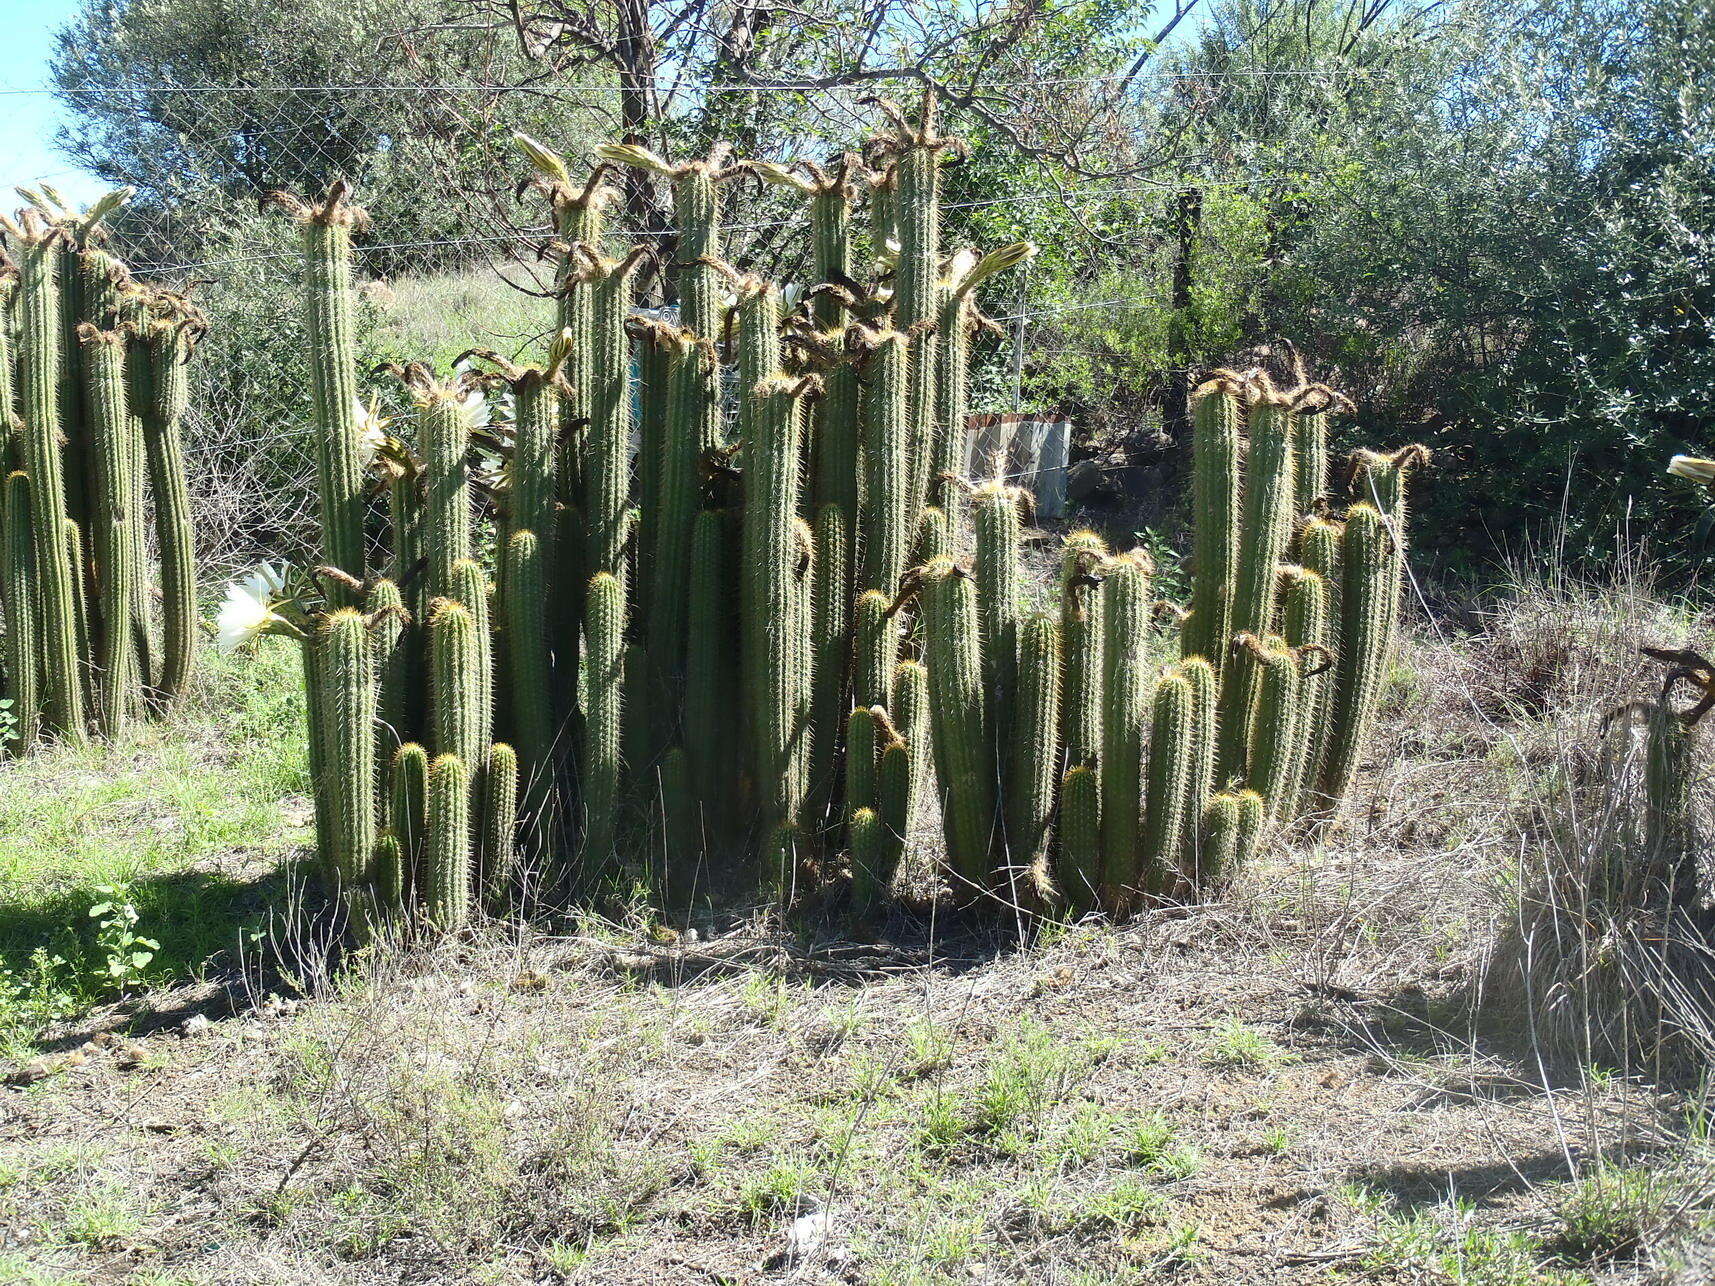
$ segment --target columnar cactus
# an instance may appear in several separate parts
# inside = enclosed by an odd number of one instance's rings
[[[1008,868],[1013,874],[1014,902],[1033,901],[1046,894],[1049,884],[1047,873],[1048,848],[1057,781],[1060,775],[1058,731],[1060,726],[1061,656],[1059,629],[1053,617],[1036,614],[1019,626],[1010,760],[1004,785]]]
[[[1004,755],[1010,750],[1012,715],[1018,677],[1020,509],[1025,502],[1024,493],[1009,485],[992,483],[977,488],[972,504],[976,543],[975,571],[988,727],[998,754]]]
[[[1180,662],[1177,669],[1191,687],[1188,802],[1179,862],[1184,884],[1194,889],[1203,887],[1202,822],[1208,801],[1214,791],[1218,710],[1218,690],[1213,666],[1203,657],[1191,657]]]
[[[1198,799],[1194,797],[1195,749],[1197,703],[1193,680],[1177,666],[1162,673],[1155,681],[1141,835],[1144,884],[1158,893],[1171,894],[1176,890],[1186,834],[1196,824]]]
[[[1322,624],[1319,637],[1312,637],[1316,632],[1312,600],[1316,591],[1303,591],[1304,599],[1295,624],[1288,602],[1287,639],[1296,646],[1319,644],[1328,649],[1329,655],[1318,658],[1314,652],[1305,669],[1306,709],[1303,756],[1293,784],[1290,810],[1292,817],[1322,806],[1316,789],[1321,765],[1326,758],[1338,674],[1333,663],[1341,648],[1339,591],[1343,580],[1341,562],[1344,525],[1313,515],[1302,525],[1298,538],[1300,558],[1305,571],[1320,579]]]
[[[865,533],[859,577],[859,587],[891,596],[899,587],[914,534],[916,510],[910,505],[910,421],[908,415],[909,340],[899,331],[853,327],[848,342],[862,357],[863,456],[865,471],[862,524]]]
[[[498,910],[504,907],[512,895],[516,873],[516,836],[519,772],[518,759],[512,747],[505,743],[494,743],[489,749],[484,769],[482,786],[483,808],[481,844],[482,880],[485,903]]]
[[[366,880],[376,836],[375,799],[375,690],[373,659],[365,616],[353,608],[333,610],[323,621],[313,645],[319,650],[318,669],[325,735],[321,776],[316,786],[329,801],[331,875],[341,888],[354,889]]]
[[[423,875],[425,911],[428,923],[437,931],[448,934],[460,932],[469,925],[472,876],[471,779],[466,763],[456,755],[442,754],[431,763],[427,785],[427,841]]]
[[[1100,750],[1102,738],[1103,637],[1103,600],[1099,593],[1102,566],[1107,557],[1107,547],[1096,534],[1083,529],[1068,536],[1061,551],[1060,570],[1061,630],[1064,662],[1063,740],[1067,761],[1072,765],[1094,762]]]
[[[127,402],[125,368],[127,336],[121,331],[103,331],[86,322],[77,330],[83,353],[89,454],[95,466],[95,502],[90,515],[99,577],[102,628],[98,683],[98,724],[106,737],[118,736],[129,719],[139,681],[136,664],[134,606],[144,555],[139,538],[140,491],[134,469],[138,453],[133,438],[134,422]]]
[[[364,530],[364,449],[357,416],[355,295],[351,272],[352,234],[369,226],[367,213],[349,203],[350,187],[342,179],[333,185],[321,205],[311,205],[279,192],[272,197],[297,219],[301,232],[305,270],[305,321],[309,342],[311,382],[317,426],[316,443],[322,538],[321,563],[345,575],[327,579],[325,591],[334,605],[353,606],[366,573]]]
[[[1152,561],[1143,550],[1135,550],[1110,560],[1105,569],[1102,589],[1105,617],[1103,684],[1104,727],[1100,764],[1104,900],[1111,906],[1126,906],[1139,881],[1145,705],[1145,658],[1143,645],[1150,617]]]
[[[945,834],[949,866],[964,886],[958,891],[966,898],[986,887],[995,823],[995,757],[986,724],[975,586],[969,572],[950,559],[937,559],[921,571],[921,592],[925,616],[927,666],[933,711],[932,731],[937,778],[944,800]]]
[[[5,649],[6,671],[15,722],[15,754],[26,754],[35,748],[41,724],[40,689],[40,653],[38,595],[33,544],[35,529],[30,481],[23,471],[7,475],[0,503],[0,521],[3,525],[3,544],[0,548],[0,594],[6,611]]]
[[[1243,379],[1232,372],[1218,371],[1193,394],[1194,552],[1195,573],[1191,613],[1184,625],[1183,655],[1203,657],[1215,668],[1217,679],[1224,674],[1230,636],[1239,548],[1241,491],[1240,478],[1240,432]]]
[[[67,554],[72,542],[60,450],[60,372],[64,339],[59,274],[61,233],[26,213],[22,224],[20,276],[16,302],[20,404],[19,457],[30,482],[30,511],[35,523],[36,572],[40,597],[39,634],[41,643],[43,704],[47,723],[66,740],[76,742],[84,737],[84,699],[77,628],[83,587]]]
[[[1300,718],[1300,659],[1276,634],[1261,638],[1247,633],[1235,636],[1235,652],[1243,651],[1258,671],[1258,694],[1248,761],[1248,787],[1263,799],[1272,815],[1278,815],[1291,785],[1297,724]]]
[[[426,749],[420,743],[408,742],[398,748],[391,761],[388,797],[387,828],[400,844],[406,878],[396,910],[402,914],[407,910],[406,897],[417,891],[418,873],[423,869],[427,831],[427,797],[430,760]]]
[[[1234,634],[1247,633],[1261,639],[1276,627],[1278,573],[1293,529],[1294,467],[1292,448],[1295,418],[1292,399],[1264,386],[1251,389],[1248,411],[1248,445],[1242,515],[1231,621]],[[1250,726],[1262,674],[1252,652],[1234,647],[1227,659],[1221,698],[1221,732],[1217,759],[1220,773],[1244,773]]]
[[[1283,569],[1284,594],[1283,637],[1297,664],[1297,711],[1292,724],[1292,735],[1284,766],[1284,773],[1278,792],[1261,791],[1271,803],[1274,817],[1287,822],[1299,816],[1305,779],[1320,752],[1322,743],[1318,734],[1325,719],[1334,677],[1332,670],[1333,653],[1327,586],[1321,575],[1304,567],[1291,566]],[[1321,535],[1306,529],[1302,535],[1318,541]]]
[[[1058,845],[1057,873],[1068,907],[1076,917],[1097,909],[1101,902],[1101,838],[1099,805],[1100,783],[1096,768],[1086,764],[1076,764],[1065,773],[1061,786],[1056,837]]]
[[[603,874],[614,856],[620,783],[624,665],[625,594],[623,584],[609,573],[599,572],[590,580],[586,594],[587,684],[582,771],[584,822],[581,863],[585,877]]]
[[[1328,746],[1321,770],[1319,790],[1325,800],[1342,801],[1367,748],[1391,659],[1392,635],[1397,609],[1393,543],[1385,517],[1368,503],[1357,503],[1348,510],[1341,545],[1340,636]]]

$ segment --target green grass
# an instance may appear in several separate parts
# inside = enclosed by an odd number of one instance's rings
[[[253,657],[223,658],[207,650],[197,690],[165,724],[140,726],[116,745],[48,749],[33,758],[0,765],[0,1053],[22,1056],[45,1025],[132,990],[193,980],[230,961],[242,933],[258,928],[279,897],[282,867],[307,838],[307,830],[288,825],[283,802],[307,792],[298,661],[294,646],[276,640]],[[134,910],[130,935],[156,943],[141,966],[121,938]]]

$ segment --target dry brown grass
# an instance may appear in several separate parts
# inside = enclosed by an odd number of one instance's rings
[[[1668,1010],[1661,985],[1602,986],[1599,1005],[1635,1016],[1618,1042],[1592,1021],[1595,999],[1544,1003],[1539,951],[1522,971],[1517,943],[1553,929],[1588,955],[1601,930],[1588,906],[1542,900],[1574,850],[1546,843],[1590,797],[1556,788],[1580,763],[1615,763],[1614,790],[1630,780],[1624,760],[1600,760],[1603,713],[1647,683],[1633,647],[1705,625],[1632,590],[1562,586],[1454,624],[1421,622],[1404,655],[1363,794],[1344,824],[1314,841],[1279,846],[1217,901],[1125,926],[1052,928],[1021,949],[1011,936],[897,919],[879,944],[757,918],[502,930],[436,950],[383,950],[333,966],[313,949],[296,958],[300,996],[256,975],[234,1018],[86,1049],[83,1061],[3,1100],[0,1157],[0,1278],[20,1264],[75,1280],[237,1282],[1247,1282],[1383,1281],[1485,1284],[1708,1280],[1711,1181],[1707,1089],[1669,1078],[1645,1032]],[[1561,966],[1554,983],[1570,996],[1590,980]]]

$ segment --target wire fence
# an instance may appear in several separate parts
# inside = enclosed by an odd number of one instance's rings
[[[473,146],[461,116],[466,96],[524,95],[523,87],[439,84],[231,87],[192,85],[105,85],[80,92],[136,116],[127,156],[141,214],[117,233],[135,273],[170,286],[195,281],[216,322],[200,365],[188,427],[203,561],[218,572],[270,554],[298,555],[312,547],[315,453],[295,287],[298,251],[287,220],[257,209],[257,193],[277,187],[313,194],[335,176],[350,178],[376,221],[355,252],[373,357],[436,360],[477,345],[521,356],[539,348],[551,327],[552,228],[517,186],[531,171],[508,143],[510,128],[493,127]],[[980,158],[946,171],[942,208],[952,236],[973,240],[1085,238],[1093,221],[1103,223],[1114,261],[1145,266],[1160,249],[1159,215],[1183,179],[1171,169],[1075,183],[1053,182],[1021,163],[1006,172]],[[984,349],[974,410],[1019,410],[1031,360],[1073,360],[1102,350],[1088,342],[1042,342],[1071,325],[1086,333],[1103,312],[1146,309],[1160,302],[1147,290],[1122,295],[1093,282],[1083,294],[1028,271],[996,282],[984,306],[1002,335]],[[792,282],[808,273],[809,214],[798,194],[749,183],[729,185],[724,251],[734,263]],[[809,91],[840,102],[828,134],[848,144],[876,124],[874,114],[856,110],[856,92]],[[659,244],[680,233],[670,219],[640,223],[621,215],[612,233],[615,243]],[[434,147],[374,139],[404,122],[443,126]],[[1108,81],[1117,77],[1050,78],[989,87],[1047,89]],[[805,88],[786,85],[703,86],[705,90],[803,96]],[[766,158],[783,162],[827,153],[811,140]],[[0,97],[49,92],[11,86]],[[587,146],[563,145],[574,165]],[[367,392],[386,396],[386,380],[375,380]]]

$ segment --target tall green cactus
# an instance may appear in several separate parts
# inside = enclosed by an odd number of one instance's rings
[[[510,707],[522,777],[522,810],[526,825],[538,840],[546,840],[550,826],[548,810],[553,768],[554,725],[549,644],[545,609],[548,587],[540,539],[532,529],[515,529],[506,541],[498,601],[500,624],[505,633],[507,676],[511,694]]]
[[[861,705],[892,706],[890,685],[899,650],[898,626],[889,611],[890,605],[887,595],[875,590],[867,590],[858,597],[855,606],[855,627],[854,698]]]
[[[462,386],[437,382],[422,368],[407,368],[416,407],[426,461],[425,494],[422,529],[427,565],[427,589],[430,597],[454,597],[454,566],[473,557],[472,500],[468,463],[471,421]]]
[[[1066,772],[1061,785],[1056,837],[1058,845],[1057,876],[1069,909],[1077,917],[1097,909],[1101,902],[1102,871],[1101,867],[1100,782],[1096,767],[1077,763]]]
[[[502,909],[513,895],[517,869],[516,839],[519,771],[517,755],[508,743],[494,743],[489,749],[483,773],[481,854],[484,900],[491,908]]]
[[[369,226],[366,213],[349,202],[350,186],[337,180],[320,206],[281,194],[273,195],[297,219],[301,232],[305,279],[305,321],[309,342],[311,381],[317,427],[316,444],[322,539],[321,564],[343,573],[346,579],[330,578],[325,587],[330,603],[353,607],[358,593],[350,587],[366,579],[363,446],[357,416],[355,293],[352,286],[351,251],[353,233]]]
[[[876,804],[876,777],[878,765],[877,724],[875,713],[881,707],[855,707],[846,720],[847,786],[847,806],[850,814],[864,808],[874,808]]]
[[[1301,566],[1283,568],[1284,598],[1283,639],[1294,657],[1298,673],[1297,709],[1278,793],[1261,791],[1271,802],[1274,817],[1287,822],[1298,816],[1306,776],[1321,746],[1320,733],[1333,683],[1332,665],[1333,657],[1327,586],[1320,574]],[[1308,528],[1301,535],[1317,541],[1321,536]]]
[[[927,666],[933,712],[932,735],[938,782],[942,791],[947,856],[951,871],[961,884],[958,893],[965,898],[986,888],[995,823],[994,752],[986,724],[975,584],[968,572],[950,559],[938,559],[924,567],[920,578],[925,620]]]
[[[357,609],[336,609],[322,620],[314,645],[320,653],[317,666],[325,732],[320,788],[332,805],[329,809],[332,873],[341,888],[353,893],[367,876],[376,835],[375,802],[375,729],[376,695],[373,660],[366,620]]]
[[[1101,592],[1104,599],[1103,740],[1100,762],[1104,901],[1116,909],[1128,905],[1141,873],[1140,833],[1144,745],[1145,667],[1144,643],[1150,617],[1152,562],[1143,550],[1134,550],[1108,561]]]
[[[1317,788],[1321,766],[1326,759],[1337,680],[1336,662],[1341,648],[1339,593],[1343,579],[1341,563],[1344,525],[1312,514],[1300,528],[1298,542],[1302,566],[1321,581],[1321,621],[1319,637],[1310,599],[1315,591],[1306,591],[1295,623],[1288,603],[1287,638],[1295,645],[1319,644],[1328,649],[1329,657],[1312,652],[1305,670],[1306,710],[1303,756],[1293,783],[1289,814],[1294,817],[1323,806]]]
[[[615,262],[586,249],[580,258],[581,279],[593,286],[591,323],[593,352],[588,389],[590,401],[584,439],[584,497],[582,507],[587,536],[587,569],[593,573],[608,573],[622,582],[626,579],[632,434],[631,353],[626,321],[630,310],[634,275],[647,256],[646,248],[640,247]]]
[[[35,523],[36,572],[40,601],[38,628],[41,644],[44,721],[65,740],[76,743],[84,738],[84,704],[78,634],[83,587],[66,555],[71,539],[61,458],[59,382],[63,344],[59,262],[60,233],[37,222],[27,212],[22,230],[20,276],[16,302],[20,413],[19,457],[30,482],[30,511]]]
[[[1068,763],[1074,766],[1095,761],[1102,742],[1103,620],[1100,571],[1108,555],[1105,543],[1094,532],[1079,530],[1066,537],[1060,557],[1060,616],[1064,661],[1063,742]]]
[[[862,355],[863,457],[865,472],[861,525],[865,534],[859,577],[859,587],[892,596],[900,585],[914,533],[916,509],[910,504],[910,423],[908,412],[909,341],[901,332],[854,327],[850,334],[850,346]]]
[[[748,391],[751,406],[742,533],[743,587],[743,643],[753,744],[752,763],[769,821],[797,821],[802,798],[792,760],[808,735],[799,690],[801,632],[794,626],[800,549],[795,527],[799,491],[805,398],[820,390],[815,376],[795,378],[776,373],[764,378]]]
[[[586,591],[587,689],[582,768],[584,823],[581,861],[584,878],[605,874],[615,852],[621,764],[626,599],[623,583],[607,572],[598,572],[590,581]]]
[[[812,741],[809,777],[814,801],[812,811],[817,817],[828,813],[838,794],[836,779],[837,741],[834,732],[847,705],[851,673],[850,660],[850,535],[843,506],[833,501],[820,506],[816,516],[812,603],[811,644],[813,669],[810,728],[822,731]]]
[[[1353,776],[1366,753],[1390,663],[1397,607],[1393,541],[1384,515],[1368,503],[1357,503],[1348,510],[1341,545],[1340,635],[1330,732],[1318,788],[1328,807],[1335,807],[1347,796]]]
[[[1183,655],[1203,657],[1214,667],[1218,679],[1224,674],[1231,631],[1241,518],[1240,437],[1242,378],[1231,371],[1218,371],[1192,395],[1193,451],[1194,576],[1192,610],[1185,624]]]
[[[1019,585],[1020,509],[1025,502],[1024,493],[1005,484],[991,483],[977,487],[972,504],[976,542],[974,573],[976,579],[987,725],[998,755],[1010,754],[1012,717],[1018,678]],[[997,774],[1003,781],[1008,774],[1003,765],[997,765]]]
[[[398,746],[406,741],[420,697],[417,687],[417,640],[408,629],[409,618],[398,586],[389,579],[379,579],[371,586],[364,608],[370,619],[373,661],[377,687],[376,729],[376,763],[389,764]]]
[[[1180,667],[1164,671],[1155,681],[1143,811],[1143,827],[1141,837],[1144,884],[1157,893],[1173,894],[1179,883],[1181,857],[1186,836],[1197,817],[1193,778],[1197,769],[1194,722],[1198,711],[1193,681]]]
[[[691,558],[685,705],[685,745],[695,790],[703,810],[703,832],[723,838],[729,827],[734,802],[728,774],[735,748],[731,696],[738,683],[735,660],[736,613],[730,588],[731,574],[727,516],[723,511],[705,510],[696,516]]]
[[[102,331],[85,322],[77,332],[82,347],[90,452],[95,468],[95,504],[90,515],[100,587],[101,654],[98,660],[98,724],[107,737],[121,733],[135,705],[139,679],[134,644],[134,605],[142,569],[140,490],[134,471],[137,453],[127,396],[125,368],[127,337],[122,331]]]
[[[401,902],[396,909],[402,913],[408,910],[406,898],[420,891],[420,874],[424,865],[427,831],[427,797],[430,760],[425,748],[415,741],[400,746],[393,756],[390,768],[387,825],[400,844],[405,881],[400,891]]]
[[[140,418],[149,489],[153,503],[160,556],[165,651],[156,685],[156,701],[162,705],[183,695],[194,669],[198,629],[196,560],[181,425],[188,402],[188,368],[203,326],[200,314],[174,298],[149,320],[142,338],[149,396],[132,409]]]
[[[720,418],[719,371],[713,344],[689,330],[680,330],[669,343],[670,384],[664,454],[659,473],[659,512],[654,521],[653,565],[646,630],[656,662],[669,674],[678,674],[686,652],[686,618],[692,593],[693,531],[701,521],[698,510],[699,467],[718,443]]]
[[[1232,620],[1233,634],[1248,634],[1260,638],[1277,629],[1278,569],[1285,556],[1293,526],[1294,480],[1292,400],[1263,386],[1251,390],[1248,412],[1248,446],[1237,571],[1235,575]],[[1221,727],[1217,768],[1223,775],[1244,773],[1250,726],[1262,675],[1252,652],[1235,648],[1226,661],[1225,681],[1221,693]]]
[[[1061,639],[1055,618],[1036,614],[1019,626],[1014,701],[1016,716],[1011,725],[1012,744],[1005,788],[1005,819],[1010,871],[1014,873],[1015,902],[1045,899],[1050,887],[1047,859],[1050,829],[1059,774],[1059,741],[1061,678]]]
[[[0,519],[5,531],[0,553],[0,592],[6,612],[5,647],[6,670],[14,720],[15,742],[11,751],[22,756],[35,748],[41,725],[40,669],[41,665],[38,593],[33,545],[34,525],[30,479],[19,470],[7,475],[0,503]]]
[[[1183,884],[1194,890],[1203,885],[1202,833],[1200,824],[1214,788],[1218,710],[1217,682],[1212,665],[1203,657],[1192,657],[1179,662],[1178,671],[1191,686],[1190,736],[1188,754],[1190,764],[1187,811],[1179,859]]]
[[[466,765],[481,762],[487,748],[482,731],[481,690],[482,642],[478,639],[475,614],[467,604],[454,598],[440,598],[432,604],[429,628],[429,646],[431,662],[431,692],[434,720],[434,748],[438,756],[454,755]]]
[[[1301,718],[1299,658],[1277,634],[1261,638],[1248,634],[1235,635],[1235,648],[1250,657],[1259,674],[1258,693],[1248,757],[1248,787],[1262,798],[1271,815],[1278,815],[1290,787],[1297,740],[1297,726]]]
[[[1233,792],[1220,792],[1210,798],[1203,814],[1202,827],[1204,836],[1201,859],[1200,878],[1204,887],[1211,887],[1240,867],[1242,810],[1240,794]]]
[[[442,754],[431,763],[427,785],[427,841],[423,875],[425,912],[429,925],[445,934],[459,933],[469,925],[472,876],[471,779],[467,765],[458,755]]]
[[[920,799],[931,769],[931,716],[928,672],[920,662],[908,660],[897,664],[892,678],[893,722],[906,748],[904,795],[897,803],[897,823],[903,846],[903,839],[917,815]],[[895,825],[895,812],[883,809],[884,820]]]

